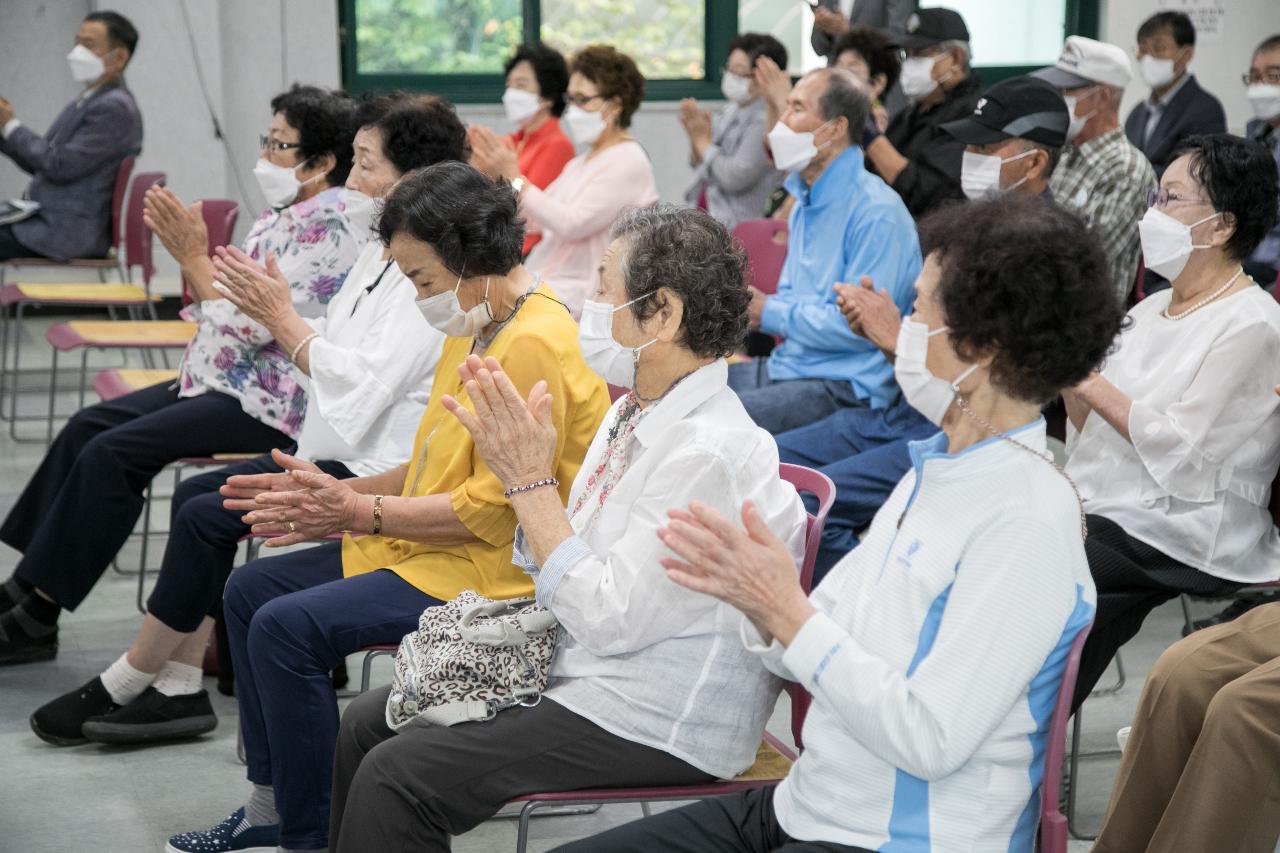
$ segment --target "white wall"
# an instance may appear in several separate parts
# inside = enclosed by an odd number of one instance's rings
[[[114,8],[132,19],[141,33],[138,53],[126,76],[142,110],[145,127],[144,149],[137,169],[166,171],[169,185],[184,199],[223,197],[241,200],[240,236],[264,203],[250,173],[257,154],[257,137],[267,122],[269,97],[296,81],[336,87],[340,79],[336,0],[0,0],[0,94],[12,100],[21,119],[42,130],[77,93],[64,61],[80,19],[93,8]],[[1264,36],[1280,31],[1280,3],[1275,0],[1218,0],[1226,12],[1221,36],[1201,38],[1194,67],[1200,81],[1223,101],[1231,130],[1241,131],[1250,113],[1239,77],[1246,68],[1251,50]],[[677,121],[675,102],[649,102],[634,119],[634,133],[654,160],[660,196],[669,201],[680,201],[689,178],[686,138]],[[1101,36],[1132,51],[1138,23],[1155,9],[1157,0],[1102,0]],[[506,129],[499,106],[461,106],[463,119]],[[19,194],[27,177],[0,157],[0,198]],[[231,154],[216,137],[197,79],[196,62],[201,68]],[[177,293],[176,267],[161,249],[158,290]],[[1137,82],[1126,95],[1125,113],[1147,90]],[[186,4],[196,47],[192,52],[180,4]]]

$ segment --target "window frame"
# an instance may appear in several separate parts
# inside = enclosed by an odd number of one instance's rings
[[[359,73],[356,66],[355,9],[357,0],[339,0],[339,38],[341,77],[344,88],[354,94],[395,90],[422,91],[440,95],[458,104],[493,104],[501,99],[505,84],[501,73],[413,74],[401,73],[379,74]],[[703,80],[686,79],[650,80],[646,82],[645,101],[676,101],[689,97],[707,100],[720,100],[721,62],[716,58],[727,56],[729,42],[738,34],[738,0],[704,0],[704,56],[706,76]],[[1064,34],[1098,38],[1100,0],[1064,0]],[[1005,79],[1029,73],[1043,66],[984,66],[974,65],[984,87]],[[523,41],[536,41],[541,25],[541,0],[522,0]]]
[[[443,96],[457,104],[491,104],[500,100],[505,86],[504,76],[500,73],[427,74],[423,73],[362,73],[358,71],[355,32],[356,0],[339,0],[339,42],[342,86],[350,93],[381,92],[398,89],[429,92]],[[727,55],[729,42],[737,35],[738,0],[704,0],[704,56],[706,77],[700,80],[688,79],[646,80],[646,101],[676,101],[688,97],[707,99],[720,99],[720,62],[716,58]],[[536,41],[541,27],[541,0],[522,0],[522,38],[524,42]]]

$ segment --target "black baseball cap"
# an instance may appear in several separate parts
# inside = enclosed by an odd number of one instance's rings
[[[948,41],[970,41],[970,34],[960,14],[952,9],[937,7],[918,10],[912,13],[906,22],[904,31],[891,31],[887,33],[894,43],[903,48],[909,50],[927,47]]]
[[[1070,119],[1063,97],[1055,88],[1045,81],[1028,76],[1019,76],[1002,81],[991,87],[978,101],[973,112],[969,117],[941,125],[942,129],[965,145],[985,145],[1011,138],[1020,138],[1055,148],[1065,146]]]

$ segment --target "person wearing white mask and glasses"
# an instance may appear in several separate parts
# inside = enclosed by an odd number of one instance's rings
[[[1280,168],[1280,32],[1264,40],[1254,51],[1250,69],[1243,77],[1248,99],[1255,117],[1247,124],[1246,137],[1258,142],[1271,151],[1273,158]],[[1262,285],[1271,288],[1280,280],[1280,221],[1259,243],[1256,250],[1245,262],[1246,272]]]
[[[745,255],[724,227],[702,211],[663,205],[625,213],[615,225],[601,265],[601,280],[585,306],[579,337],[585,362],[604,379],[628,389],[600,424],[565,504],[551,462],[560,439],[551,411],[557,392],[538,386],[528,394],[508,371],[523,372],[508,359],[470,357],[464,369],[466,405],[446,397],[445,404],[474,439],[474,451],[508,488],[520,531],[508,556],[530,574],[538,601],[560,622],[548,688],[535,706],[508,708],[489,720],[450,727],[411,724],[395,732],[386,725],[389,689],[369,692],[348,707],[339,732],[330,838],[337,853],[365,851],[372,839],[388,849],[445,851],[451,840],[495,814],[513,796],[536,791],[706,783],[735,775],[751,765],[780,686],[737,640],[738,618],[729,606],[669,581],[662,565],[668,553],[658,535],[669,511],[696,502],[735,516],[744,501],[753,503],[755,528],[775,538],[795,584],[803,552],[805,513],[793,486],[781,480],[774,441],[751,420],[727,385],[726,358],[741,345],[746,329]],[[454,784],[463,774],[476,784]]]
[[[251,319],[262,325],[307,379],[307,409],[293,456],[315,463],[316,469],[338,478],[379,474],[401,464],[425,407],[445,334],[430,327],[415,307],[416,291],[378,240],[368,242],[322,318],[302,319],[291,302],[289,284],[270,260],[266,269],[235,248],[219,249],[214,286]],[[175,491],[164,558],[136,642],[99,677],[112,704],[123,707],[109,713],[87,701],[98,679],[46,705],[32,716],[37,733],[61,743],[82,738],[109,743],[153,743],[200,734],[218,723],[200,681],[202,658],[240,540],[250,532],[239,511],[224,507],[219,490],[233,477],[236,484],[256,481],[284,470],[269,454],[183,480]],[[379,203],[405,172],[443,161],[466,159],[466,131],[450,106],[440,99],[395,95],[367,100],[358,111],[354,163],[346,181],[348,212]]]
[[[629,131],[632,117],[644,98],[645,80],[632,58],[608,45],[593,45],[582,49],[572,58],[563,122],[581,152],[546,189],[537,188],[521,170],[516,152],[488,134],[472,134],[473,165],[490,176],[504,178],[516,188],[527,230],[542,237],[526,259],[526,266],[552,284],[559,297],[576,318],[598,279],[598,262],[608,242],[609,227],[624,209],[653,205],[659,198],[651,160]]]
[[[267,328],[242,311],[213,286],[215,271],[200,203],[186,208],[168,188],[152,187],[145,198],[144,222],[178,261],[194,300],[181,312],[197,329],[182,358],[177,381],[164,381],[82,409],[64,425],[0,528],[0,539],[22,553],[7,598],[25,594],[26,627],[0,629],[0,665],[53,658],[57,653],[57,622],[61,609],[78,607],[127,540],[145,506],[144,493],[153,477],[179,458],[229,452],[259,454],[290,445],[298,438],[307,404],[305,378]],[[275,116],[264,155],[296,183],[290,207],[266,211],[251,228],[240,248],[258,264],[270,262],[288,284],[292,307],[301,317],[318,318],[339,289],[370,234],[347,219],[342,187],[351,167],[356,106],[347,96],[312,87],[296,87],[274,99]],[[59,733],[54,736],[75,741],[79,735]],[[89,699],[106,702],[100,692]]]
[[[466,429],[445,406],[446,397],[474,404],[459,369],[470,354],[500,358],[522,398],[543,387],[552,397],[546,419],[558,436],[540,457],[562,503],[610,403],[604,382],[584,363],[575,323],[548,285],[519,264],[524,229],[510,185],[490,179],[465,163],[446,161],[404,176],[387,197],[377,225],[381,242],[416,289],[421,316],[447,336],[412,447],[402,448],[402,464],[378,474],[339,480],[289,456],[276,456],[288,473],[234,479],[227,485],[232,507],[251,509],[243,518],[273,546],[320,540],[333,533],[348,532],[344,540],[254,561],[233,572],[223,599],[251,787],[248,803],[215,827],[173,837],[168,850],[182,853],[229,849],[217,846],[244,822],[250,829],[237,835],[239,846],[309,850],[329,848],[329,795],[339,711],[328,671],[363,646],[395,642],[414,629],[423,610],[470,590],[493,600],[532,595],[533,583],[511,560],[516,520],[507,482],[483,460]]]
[[[685,202],[703,208],[731,230],[739,221],[763,218],[768,199],[781,183],[783,175],[771,164],[761,139],[767,131],[766,122],[767,107],[755,77],[758,59],[768,59],[782,69],[787,66],[787,51],[777,39],[767,34],[747,33],[735,37],[730,43],[727,60],[721,76],[721,90],[727,104],[714,118],[691,98],[680,103],[680,120],[690,143],[689,165],[694,169],[694,177],[685,194]]]
[[[749,314],[752,329],[786,339],[766,357],[730,366],[729,382],[756,423],[774,435],[812,423],[848,406],[887,407],[897,395],[891,368],[874,344],[850,331],[835,303],[834,285],[870,276],[885,287],[904,313],[921,260],[914,223],[901,198],[867,168],[859,142],[870,110],[869,87],[852,72],[836,67],[813,70],[797,81],[788,98],[786,111],[767,137],[776,166],[790,173],[783,186],[796,201],[788,218],[789,241],[776,290],[771,296],[752,286]]]
[[[876,124],[867,125],[861,139],[870,166],[902,197],[913,217],[917,219],[947,201],[964,199],[960,181],[963,146],[940,128],[943,124],[970,115],[980,95],[981,82],[970,66],[971,54],[969,32],[961,15],[953,10],[939,7],[919,10],[908,17],[905,31],[889,34],[905,51],[898,82],[911,104],[892,118],[882,134]]]
[[[568,66],[562,54],[541,42],[520,45],[505,64],[506,86],[502,100],[506,120],[516,129],[500,140],[515,150],[518,173],[536,188],[545,189],[557,178],[575,154],[573,142],[566,135],[560,121],[565,108],[564,98],[569,78]],[[492,146],[500,139],[491,130],[480,125],[471,125],[468,131],[474,148],[481,143]],[[526,258],[541,236],[531,231],[526,234],[523,253]]]
[[[1089,514],[1091,572],[1099,592],[1098,616],[1083,652],[1074,705],[1088,695],[1119,647],[1136,634],[1149,610],[1181,593],[1214,595],[1273,578],[1280,555],[1280,538],[1268,507],[1280,457],[1280,398],[1273,392],[1280,355],[1280,307],[1240,266],[1277,219],[1277,168],[1270,152],[1256,143],[1225,135],[1192,138],[1176,153],[1139,226],[1145,263],[1173,285],[1134,305],[1114,353],[1100,371],[1064,394],[1069,419],[1067,472],[1076,479]]]
[[[1101,242],[1108,259],[1116,299],[1123,304],[1134,289],[1140,254],[1136,224],[1146,210],[1146,194],[1157,186],[1157,177],[1143,153],[1127,140],[1119,121],[1119,106],[1132,76],[1130,59],[1122,48],[1080,36],[1068,36],[1057,63],[1030,75],[1048,82],[1064,96],[1070,118],[1067,146],[1051,178],[1050,186],[1056,201],[1081,215]]]
[[[65,107],[42,136],[15,115],[15,107],[6,97],[0,97],[0,153],[33,178],[24,194],[28,204],[8,211],[0,228],[0,260],[41,257],[59,260],[105,257],[111,245],[113,200],[121,162],[140,153],[143,135],[142,119],[133,95],[124,82],[124,71],[136,52],[138,32],[128,19],[115,12],[99,11],[88,14],[79,26],[74,46],[66,58],[71,78],[84,90]]]
[[[1167,11],[1154,14],[1142,23],[1137,32],[1137,56],[1139,75],[1151,89],[1150,97],[1135,105],[1125,122],[1126,137],[1150,160],[1158,179],[1167,166],[1173,153],[1190,136],[1223,133],[1227,130],[1225,113],[1219,100],[1201,87],[1189,68],[1195,54],[1196,33],[1190,18],[1183,12]]]

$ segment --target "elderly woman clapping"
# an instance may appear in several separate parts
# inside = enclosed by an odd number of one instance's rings
[[[496,360],[471,357],[460,369],[469,403],[451,398],[445,404],[473,436],[477,450],[504,483],[521,526],[515,557],[533,577],[537,598],[562,624],[545,702],[503,711],[491,720],[452,727],[410,726],[395,734],[385,724],[386,689],[364,695],[347,710],[339,738],[330,837],[341,851],[364,850],[371,837],[394,849],[447,849],[449,835],[464,832],[496,812],[510,797],[537,790],[691,783],[732,776],[751,764],[779,685],[736,639],[739,617],[718,600],[683,589],[666,578],[660,561],[667,552],[656,534],[668,509],[697,500],[724,510],[752,501],[795,576],[802,545],[805,512],[792,486],[780,480],[775,445],[768,434],[754,426],[728,385],[725,359],[745,336],[748,295],[743,279],[744,257],[724,227],[703,213],[666,206],[626,213],[613,229],[597,289],[583,310],[580,340],[586,363],[611,383],[631,389],[613,407],[588,450],[564,510],[550,464],[557,433],[548,417],[552,401],[540,383],[522,398]],[[463,787],[451,783],[463,772],[476,783]]]

